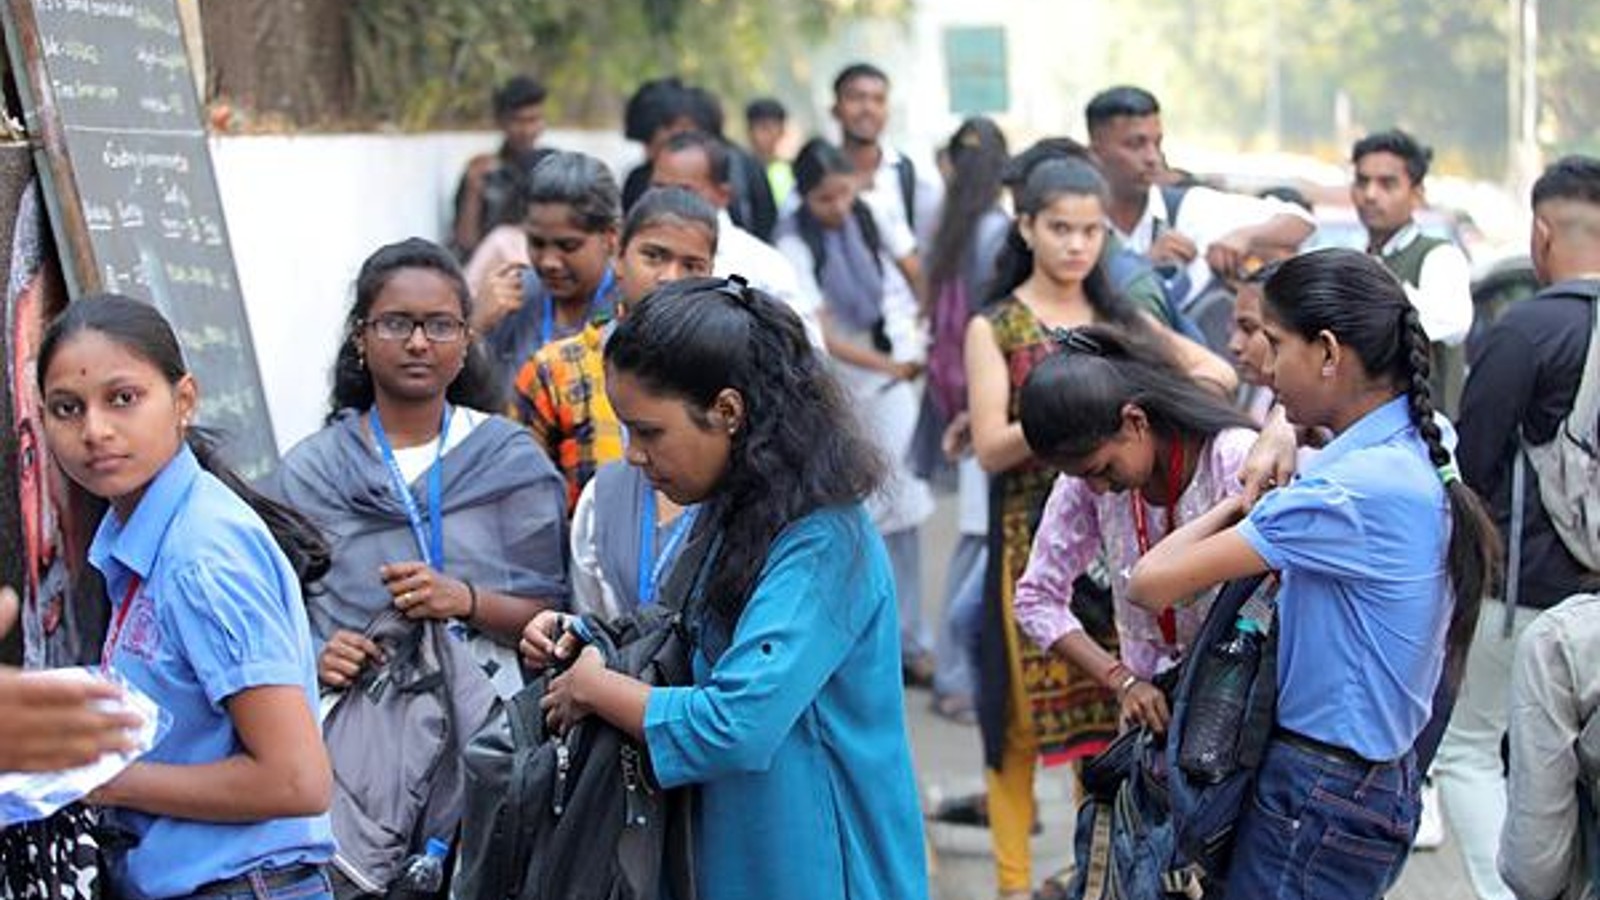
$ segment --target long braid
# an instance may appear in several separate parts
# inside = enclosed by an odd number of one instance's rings
[[[1461,479],[1435,417],[1430,385],[1431,365],[1430,343],[1415,307],[1406,303],[1399,319],[1400,357],[1405,360],[1406,388],[1411,418],[1445,487],[1452,523],[1447,560],[1455,600],[1448,629],[1444,677],[1452,688],[1459,685],[1486,589],[1499,582],[1501,557],[1495,528],[1479,497]]]

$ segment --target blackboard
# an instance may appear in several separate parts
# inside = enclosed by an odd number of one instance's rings
[[[123,293],[153,303],[173,323],[201,390],[200,423],[221,431],[225,457],[249,478],[263,475],[276,463],[272,432],[175,0],[6,0],[6,41],[39,171],[45,183],[47,207],[73,299],[99,291]]]

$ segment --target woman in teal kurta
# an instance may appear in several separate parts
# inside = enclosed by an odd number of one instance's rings
[[[897,612],[887,553],[860,501],[878,486],[883,468],[792,312],[738,283],[702,279],[675,283],[644,300],[617,329],[606,349],[608,394],[630,437],[626,458],[677,504],[703,504],[695,539],[710,542],[686,612],[695,638],[695,682],[692,686],[652,688],[606,668],[594,648],[584,649],[543,701],[550,724],[559,730],[591,712],[644,742],[661,785],[697,785],[696,878],[702,898],[838,898],[898,900],[927,897],[925,855],[903,711]],[[559,613],[538,616],[523,633],[522,652],[535,667],[576,650],[568,638],[557,644]]]

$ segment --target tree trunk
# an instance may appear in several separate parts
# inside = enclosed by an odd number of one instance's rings
[[[331,124],[350,118],[354,86],[349,61],[347,15],[349,0],[200,0],[208,79],[207,100],[224,98],[256,117],[297,127]]]

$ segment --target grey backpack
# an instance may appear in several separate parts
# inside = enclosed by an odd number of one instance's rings
[[[1600,571],[1600,296],[1591,300],[1591,324],[1588,348],[1574,405],[1550,441],[1535,446],[1519,435],[1519,450],[1514,459],[1510,548],[1507,576],[1507,607],[1515,608],[1521,564],[1521,537],[1524,521],[1527,466],[1531,465],[1538,478],[1539,495],[1553,528],[1574,558],[1589,571]]]

